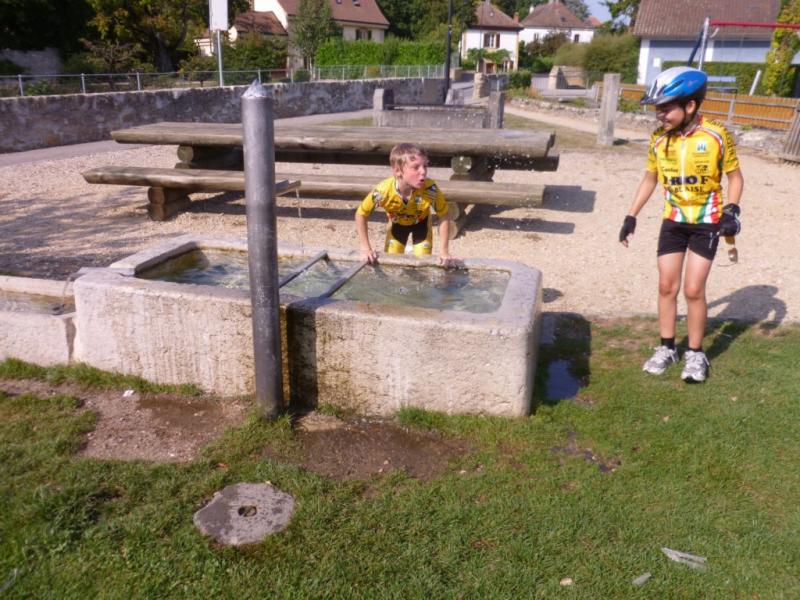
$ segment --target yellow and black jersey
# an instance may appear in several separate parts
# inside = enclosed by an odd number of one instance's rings
[[[405,226],[423,222],[430,214],[432,208],[439,217],[446,215],[448,211],[448,206],[443,194],[434,181],[430,179],[426,179],[422,187],[413,191],[406,201],[398,190],[395,177],[393,176],[378,183],[375,187],[363,200],[357,209],[357,213],[365,217],[369,216],[375,208],[383,208],[392,223]]]
[[[739,169],[739,163],[731,135],[722,124],[701,116],[696,126],[684,134],[669,134],[661,127],[651,134],[648,156],[647,171],[656,173],[665,191],[665,206],[663,218],[682,223],[717,223],[720,218],[723,204],[721,178],[723,174]]]

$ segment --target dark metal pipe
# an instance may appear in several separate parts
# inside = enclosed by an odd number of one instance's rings
[[[277,225],[275,200],[274,131],[272,101],[262,86],[254,82],[242,96],[242,115],[249,272],[251,296],[255,373],[255,396],[262,418],[275,418],[283,406],[280,316],[277,253]]]
[[[327,256],[327,251],[321,251],[303,264],[296,270],[286,275],[279,280],[279,287],[282,287],[313,266],[317,262]]]

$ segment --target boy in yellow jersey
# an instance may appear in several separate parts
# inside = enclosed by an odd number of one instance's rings
[[[686,382],[703,382],[708,376],[709,362],[702,349],[707,317],[706,284],[720,236],[733,237],[739,232],[740,201],[744,182],[731,136],[722,124],[706,119],[698,111],[706,91],[707,77],[702,71],[688,67],[673,67],[659,75],[641,102],[655,105],[657,118],[663,124],[651,136],[646,170],[620,232],[619,240],[626,248],[636,225],[636,216],[648,200],[657,184],[662,183],[666,200],[658,246],[659,293],[658,310],[661,342],[650,359],[644,363],[643,370],[652,374],[660,374],[678,360],[675,339],[677,300],[682,278],[687,307],[688,348],[684,356],[685,364],[681,376]],[[723,204],[722,173],[727,177],[727,204]]]
[[[411,236],[414,256],[430,255],[432,250],[432,208],[439,218],[439,230],[440,246],[439,263],[447,267],[457,265],[458,259],[449,254],[449,237],[451,218],[445,198],[434,181],[427,178],[428,156],[422,148],[410,143],[401,143],[391,149],[390,159],[393,175],[377,184],[373,190],[367,195],[356,210],[355,219],[362,257],[371,264],[377,263],[378,254],[371,246],[368,235],[367,220],[374,209],[380,207],[384,209],[389,221],[387,229],[384,251],[391,254],[404,254],[407,241]]]

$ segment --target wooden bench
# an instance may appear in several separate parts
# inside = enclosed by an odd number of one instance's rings
[[[110,184],[148,187],[148,214],[153,221],[165,220],[186,209],[190,202],[188,193],[215,191],[245,191],[244,173],[240,171],[109,166],[90,169],[81,174],[87,182],[95,184]],[[532,207],[541,206],[545,187],[539,184],[535,185],[462,180],[436,181],[451,206],[454,225],[451,229],[451,235],[455,236],[463,227],[466,217],[465,204],[483,204],[519,207]],[[373,189],[379,178],[335,175],[276,173],[276,195],[283,195],[296,189],[301,198],[327,198],[360,201]]]

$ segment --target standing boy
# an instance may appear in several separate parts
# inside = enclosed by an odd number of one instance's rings
[[[432,250],[432,223],[431,208],[435,211],[439,219],[439,230],[440,246],[439,263],[445,266],[455,266],[457,259],[449,254],[449,237],[451,218],[446,200],[434,181],[427,178],[428,156],[422,148],[410,143],[401,143],[391,149],[390,158],[393,175],[377,184],[373,190],[367,195],[356,210],[355,219],[362,257],[371,264],[377,263],[378,253],[371,246],[368,233],[367,221],[374,208],[381,207],[387,212],[388,222],[384,251],[391,254],[404,254],[407,241],[411,236],[414,256],[430,255]]]
[[[673,67],[660,74],[642,100],[642,104],[654,104],[661,126],[651,135],[647,166],[619,235],[620,241],[626,248],[636,226],[636,217],[660,181],[664,189],[666,201],[658,244],[657,260],[659,275],[658,314],[661,341],[651,358],[644,363],[643,370],[657,376],[679,360],[675,342],[677,299],[682,277],[687,307],[688,348],[684,356],[685,362],[681,377],[686,382],[703,382],[708,376],[709,362],[702,349],[707,317],[706,284],[719,241],[719,236],[731,237],[739,233],[739,205],[744,183],[731,136],[722,124],[707,119],[697,112],[706,94],[707,77],[702,71],[688,67]],[[724,172],[728,178],[727,204],[723,203],[721,180]]]

